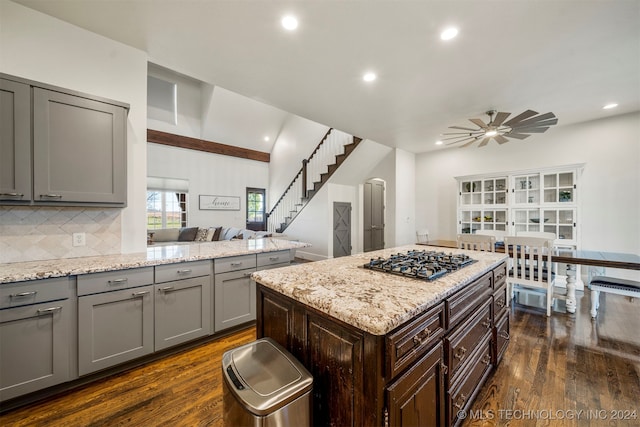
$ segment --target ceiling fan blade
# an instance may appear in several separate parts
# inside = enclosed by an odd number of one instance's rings
[[[482,140],[478,146],[478,148],[485,146],[490,141],[491,137],[486,137],[482,139]]]
[[[527,138],[531,135],[516,133],[508,133],[504,135],[508,136],[510,138],[514,138],[522,140]]]
[[[550,127],[530,127],[526,128],[516,128],[517,132],[524,133],[542,133],[546,132],[549,128]]]
[[[521,121],[525,120],[538,114],[538,112],[531,110],[526,110],[526,111],[513,118],[505,123],[503,124],[510,127],[514,127],[512,125]]]
[[[510,127],[521,127],[525,126],[552,119],[556,118],[554,114],[552,113],[547,113],[545,114],[515,123]]]
[[[481,133],[482,134],[486,131],[480,130],[476,131],[470,132],[469,131],[463,132],[447,132],[440,134],[443,135],[467,135],[472,136],[477,133]]]
[[[480,129],[474,129],[465,127],[457,126],[451,126],[448,128],[456,129],[472,131],[477,131]]]
[[[508,142],[508,139],[503,136],[498,134],[499,135],[494,136],[493,138],[500,144],[502,144]]]
[[[464,139],[456,141],[449,142],[444,145],[452,145],[457,144],[462,142],[466,142],[469,138],[465,139]],[[474,138],[470,138],[470,140],[474,141],[476,139]]]
[[[450,136],[446,138],[442,138],[443,141],[452,140],[456,139],[461,141],[470,138],[475,138],[475,136],[466,134],[467,135]]]
[[[488,125],[497,127],[499,126],[508,118],[511,113],[503,112],[497,112],[495,119]]]
[[[460,148],[463,148],[468,146],[472,144],[478,140],[478,137],[473,138],[471,141],[470,141],[460,146]]]
[[[556,118],[554,119],[546,120],[530,122],[531,123],[520,123],[513,126],[512,129],[520,129],[528,127],[537,127],[550,126],[554,125],[558,123],[558,119]]]
[[[473,119],[469,119],[470,121],[478,126],[482,129],[486,129],[489,127],[480,119],[475,118]]]

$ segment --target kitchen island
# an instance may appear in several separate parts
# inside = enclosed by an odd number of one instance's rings
[[[254,273],[257,284],[257,337],[270,336],[286,348],[305,365],[314,377],[313,406],[313,425],[357,426],[416,425],[455,425],[461,422],[457,412],[469,408],[480,387],[499,362],[508,342],[508,312],[506,306],[506,257],[501,254],[450,249],[446,252],[467,254],[477,262],[432,281],[427,281],[365,269],[363,265],[371,259],[414,250],[442,251],[442,248],[411,245],[363,254]]]

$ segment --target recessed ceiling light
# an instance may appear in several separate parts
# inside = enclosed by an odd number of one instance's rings
[[[611,103],[606,105],[602,108],[605,109],[611,109],[616,107],[619,105],[616,103]]]
[[[443,141],[441,140],[439,140],[435,142],[435,145],[442,145],[443,143]]]
[[[443,40],[448,40],[452,39],[456,37],[458,33],[458,29],[454,27],[450,27],[446,29],[441,33],[440,38]]]
[[[291,15],[286,15],[288,16],[283,17],[281,21],[282,26],[286,29],[291,31],[296,29],[298,26],[298,19]]]
[[[375,73],[371,72],[368,72],[363,75],[363,80],[366,82],[370,82],[374,81],[377,77]]]
[[[264,139],[265,142],[269,142],[270,140],[271,139],[267,136],[265,136]]]

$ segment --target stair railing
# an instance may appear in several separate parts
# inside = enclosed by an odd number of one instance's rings
[[[302,161],[302,167],[279,199],[267,215],[267,230],[273,232],[280,232],[289,224],[308,200],[310,190],[314,190],[314,183],[319,182],[323,173],[327,173],[329,165],[335,163],[336,156],[344,152],[344,146],[352,142],[353,137],[343,132],[330,128],[308,158]]]

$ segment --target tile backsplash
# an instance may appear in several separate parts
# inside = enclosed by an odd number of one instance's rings
[[[23,207],[1,206],[0,211],[0,263],[44,260],[115,254],[121,253],[121,210],[115,209],[65,207]],[[79,232],[86,233],[86,246],[72,246],[72,234]]]

